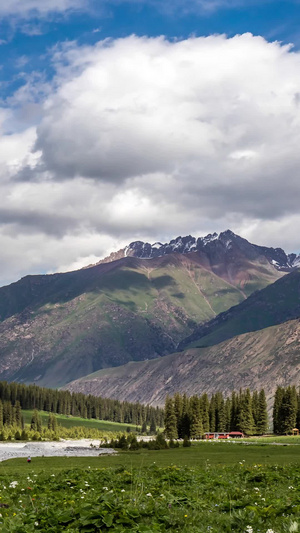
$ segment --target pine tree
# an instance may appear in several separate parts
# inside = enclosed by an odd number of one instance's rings
[[[184,393],[183,398],[182,417],[179,426],[179,435],[178,433],[179,438],[184,438],[185,436],[189,437],[190,435],[190,426],[189,405],[189,400],[186,395]]]
[[[172,399],[168,395],[165,401],[165,418],[164,422],[165,428],[165,434],[167,438],[172,439],[176,439],[178,438],[177,427],[177,422],[175,414],[174,404]]]
[[[300,428],[300,391],[298,388],[297,401],[297,415],[296,426],[299,430]]]
[[[193,438],[201,438],[203,434],[203,430],[201,414],[200,405],[200,400],[197,396],[193,396],[190,400],[190,437]]]
[[[15,409],[15,417],[16,425],[21,428],[22,426],[22,417],[21,406],[19,401],[16,401],[14,409]]]
[[[41,418],[37,410],[38,409],[34,409],[32,416],[30,428],[31,429],[39,433],[40,433],[42,429],[42,425]]]
[[[1,399],[0,402],[0,432],[3,428],[3,405]]]
[[[209,411],[210,425],[210,430],[211,432],[215,432],[216,430],[216,404],[215,397],[213,394],[210,401]]]
[[[293,428],[295,428],[297,416],[297,410],[298,406],[297,395],[295,387],[289,387],[285,391],[282,399],[281,412],[283,423],[282,428],[282,432],[286,434],[291,433]]]
[[[239,407],[238,402],[239,404],[237,395],[235,391],[233,391],[231,395],[231,408],[230,427],[230,431],[235,431],[237,430],[238,420]]]
[[[247,435],[252,435],[254,432],[254,422],[252,413],[251,396],[250,390],[247,388],[245,392],[240,391],[240,406],[238,422],[238,426],[239,430]]]
[[[275,393],[273,408],[273,430],[275,434],[279,434],[283,432],[282,408],[282,402],[284,393],[284,389],[282,387],[278,386]]]
[[[209,402],[208,397],[206,393],[204,393],[201,397],[201,407],[202,419],[203,433],[208,433],[210,429],[209,416]]]
[[[260,435],[261,435],[267,432],[268,428],[268,422],[267,403],[265,393],[263,388],[259,393],[258,396],[257,415],[256,428],[256,432]]]
[[[227,398],[225,404],[225,408],[226,426],[226,431],[230,431],[231,423],[231,399],[229,398]]]
[[[155,418],[156,417],[152,416],[150,424],[150,429],[149,431],[151,435],[157,434],[156,433],[156,427]]]
[[[177,428],[177,433],[179,437],[181,433],[181,425],[183,413],[183,396],[178,393],[176,393],[174,397],[174,410],[176,418]]]
[[[259,416],[258,409],[259,403],[258,396],[258,392],[256,391],[254,391],[252,395],[252,412],[254,421],[254,425],[255,433],[258,433],[257,426]]]
[[[47,425],[48,429],[55,432],[57,429],[57,422],[56,418],[53,413],[49,413],[48,421]]]
[[[224,396],[220,393],[219,392],[216,398],[217,406],[216,415],[216,419],[217,431],[221,432],[225,432],[226,430],[226,420],[225,403],[223,397]]]

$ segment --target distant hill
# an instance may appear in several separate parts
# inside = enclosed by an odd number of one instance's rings
[[[286,386],[292,384],[299,384],[300,378],[300,319],[257,331],[237,336],[220,344],[206,348],[190,349],[161,358],[149,361],[130,363],[121,367],[102,370],[66,385],[67,390],[105,396],[128,401],[138,401],[155,405],[163,405],[166,394],[172,395],[176,392],[185,392],[189,395],[221,391],[225,394],[237,389],[248,387],[253,391],[264,387],[269,400],[274,393],[277,385]]]

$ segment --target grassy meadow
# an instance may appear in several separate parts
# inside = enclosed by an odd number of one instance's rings
[[[27,464],[26,459],[14,459],[0,463],[0,501],[3,506],[0,510],[0,529],[2,533],[13,532],[24,533],[36,531],[53,532],[137,532],[141,533],[164,532],[216,532],[275,533],[300,531],[300,439],[295,437],[294,444],[280,444],[229,442],[200,442],[189,447],[154,451],[142,449],[136,452],[121,452],[114,456],[109,455],[89,458],[43,457],[33,459],[31,464]]]
[[[119,423],[111,421],[91,419],[87,419],[73,416],[69,415],[63,415],[55,414],[56,419],[59,426],[66,428],[79,427],[89,429],[97,429],[104,432],[125,432],[129,426],[131,431],[136,431],[136,426],[131,424]],[[22,413],[24,420],[25,425],[29,426],[32,418],[33,410],[22,410]],[[47,427],[49,413],[45,411],[39,411],[39,414],[42,420],[43,427]]]

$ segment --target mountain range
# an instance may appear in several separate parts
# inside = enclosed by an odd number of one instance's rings
[[[41,385],[54,387],[65,386],[72,389],[126,399],[160,403],[170,387],[179,390],[189,382],[188,390],[196,392],[210,391],[210,382],[219,383],[223,380],[222,390],[232,387],[237,378],[247,387],[256,380],[243,370],[250,356],[246,348],[249,344],[259,342],[264,346],[266,362],[279,344],[276,328],[281,327],[286,331],[286,346],[293,347],[287,342],[291,329],[285,330],[289,321],[300,317],[299,295],[300,257],[295,254],[287,254],[280,248],[271,248],[254,245],[228,230],[219,234],[214,233],[197,239],[191,236],[177,238],[166,244],[134,242],[96,264],[77,271],[50,275],[28,276],[8,286],[0,288],[0,379],[34,382]],[[241,359],[239,364],[237,356],[225,356],[236,342],[240,347]],[[292,376],[296,361],[294,353],[290,360],[291,372],[286,374],[287,378]],[[279,366],[273,365],[272,387]],[[270,342],[264,339],[278,339],[272,349]],[[147,387],[140,378],[144,373],[147,380]],[[260,371],[263,380],[265,365],[264,361]],[[270,327],[276,327],[273,334],[266,333]],[[162,372],[163,380],[159,379],[157,373]],[[188,366],[191,360],[198,362]]]

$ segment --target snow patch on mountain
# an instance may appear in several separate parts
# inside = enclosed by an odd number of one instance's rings
[[[291,254],[287,255],[281,248],[271,248],[255,245],[250,243],[245,239],[237,235],[230,230],[227,230],[221,233],[210,233],[203,237],[196,238],[190,235],[186,236],[179,236],[168,243],[155,242],[152,244],[139,241],[133,242],[125,248],[124,255],[128,255],[146,259],[150,259],[173,253],[187,254],[193,252],[202,252],[209,256],[217,252],[223,254],[229,254],[239,253],[245,256],[250,260],[254,260],[263,255],[278,271],[290,271],[300,266],[300,257],[295,254]]]
[[[298,255],[293,261],[291,266],[295,268],[299,268],[300,266],[300,255]]]

